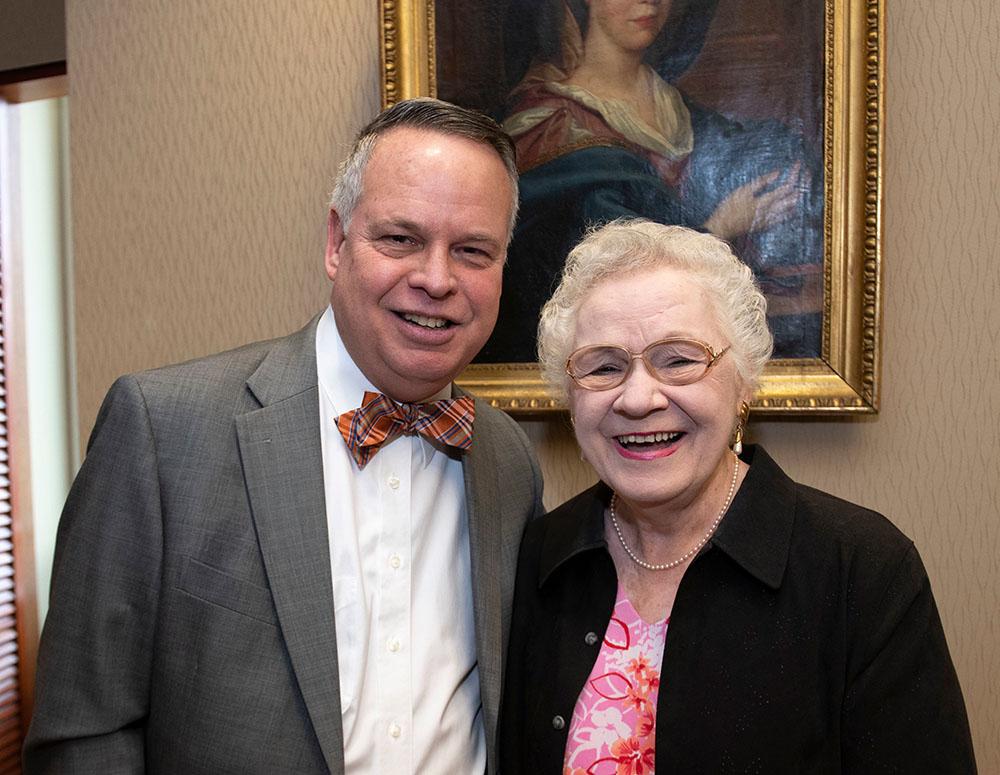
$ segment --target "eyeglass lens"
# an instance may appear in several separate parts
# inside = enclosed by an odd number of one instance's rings
[[[703,376],[712,360],[712,354],[700,343],[686,340],[675,340],[652,344],[642,354],[655,376],[664,383],[676,385],[688,384],[698,380]],[[597,346],[580,349],[571,357],[569,365],[571,374],[578,384],[586,388],[607,389],[621,384],[628,372],[634,356],[623,348],[612,346]]]

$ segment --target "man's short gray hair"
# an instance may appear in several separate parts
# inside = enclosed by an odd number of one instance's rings
[[[727,244],[715,236],[678,226],[663,225],[644,220],[618,220],[589,231],[568,256],[558,288],[542,309],[538,332],[538,358],[549,387],[564,401],[567,397],[570,383],[564,366],[572,351],[578,313],[583,299],[601,282],[640,272],[667,267],[686,271],[708,293],[714,316],[730,343],[732,356],[739,375],[748,387],[755,389],[773,348],[773,338],[766,321],[766,302],[749,267],[738,259]]]
[[[346,232],[354,210],[361,198],[363,175],[379,137],[395,128],[410,127],[468,139],[489,146],[498,154],[508,174],[512,189],[511,213],[508,236],[512,234],[518,210],[518,181],[515,146],[512,140],[493,119],[476,111],[431,98],[416,98],[399,102],[382,112],[359,133],[349,154],[340,167],[329,205],[339,216]]]

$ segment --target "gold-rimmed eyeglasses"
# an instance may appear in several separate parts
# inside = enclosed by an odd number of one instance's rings
[[[635,360],[641,359],[649,374],[664,384],[676,386],[691,384],[703,378],[708,371],[731,347],[726,347],[717,353],[709,344],[697,340],[681,338],[668,338],[650,344],[641,353],[635,353],[621,346],[604,344],[585,346],[573,352],[566,361],[566,372],[578,386],[586,390],[597,391],[612,389],[620,385],[628,378]]]

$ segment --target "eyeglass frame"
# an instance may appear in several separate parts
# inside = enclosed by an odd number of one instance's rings
[[[640,352],[636,353],[621,345],[606,343],[587,345],[576,349],[568,356],[565,366],[566,373],[579,388],[593,392],[601,392],[619,387],[625,383],[631,374],[636,359],[642,360],[648,374],[662,384],[670,386],[681,386],[693,384],[703,379],[718,360],[730,350],[733,345],[728,345],[717,353],[711,345],[700,340],[684,337],[668,337],[651,343]],[[710,357],[703,373],[696,379],[686,382],[674,383],[663,380],[649,362],[646,355],[651,348],[673,342],[683,342],[696,344],[704,349]],[[571,362],[576,354],[582,351],[596,348],[612,348],[625,352],[629,357],[629,364],[623,373],[621,380],[615,384],[604,387],[588,387],[581,384],[570,369]]]

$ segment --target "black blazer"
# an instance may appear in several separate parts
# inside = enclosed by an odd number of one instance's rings
[[[681,582],[672,611],[661,670],[655,735],[657,771],[674,773],[799,773],[884,772],[970,773],[976,771],[966,710],[926,574],[913,544],[880,515],[791,481],[762,449],[749,448],[744,456],[751,468],[717,534],[692,562]],[[610,491],[600,483],[528,526],[520,551],[506,684],[501,712],[501,762],[504,775],[559,773],[575,703],[602,645],[587,633],[604,634],[614,605],[618,579],[603,536],[603,513]]]

